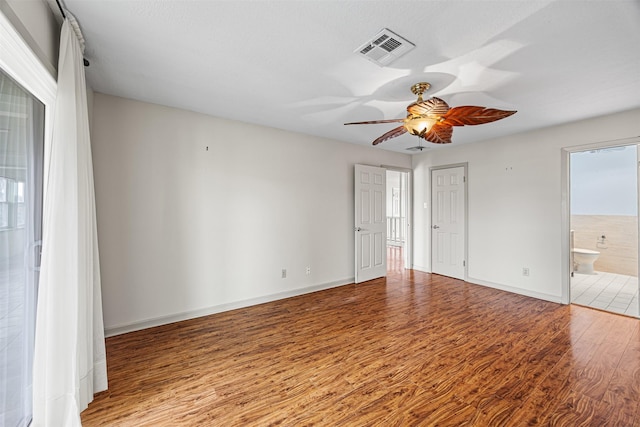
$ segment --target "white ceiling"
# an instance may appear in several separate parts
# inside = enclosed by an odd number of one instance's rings
[[[490,124],[454,129],[452,146],[640,107],[640,0],[607,0],[399,1],[307,0],[285,1],[227,1],[153,0],[137,1],[63,0],[68,10],[77,17],[87,42],[86,56],[91,62],[86,77],[95,91],[282,129],[366,145],[396,124],[342,126],[344,122],[400,118],[406,115],[405,107],[416,99],[409,89],[415,82],[426,81],[433,85],[427,96],[440,96],[452,106],[473,105],[519,110],[515,115]],[[414,43],[417,47],[389,66],[382,68],[353,53],[356,49],[385,27]],[[408,153],[405,148],[417,145],[417,138],[406,134],[381,144],[379,148]],[[427,142],[429,147],[444,148]]]

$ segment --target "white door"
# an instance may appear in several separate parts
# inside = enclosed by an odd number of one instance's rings
[[[358,283],[386,276],[386,170],[382,168],[362,165],[355,165],[355,273],[355,282]]]
[[[25,90],[0,68],[0,171],[0,416],[1,426],[28,426],[32,416],[32,374],[33,352],[41,239],[44,136],[44,123],[45,105],[29,92]]]
[[[431,171],[432,209],[432,272],[443,275],[464,280],[466,264],[465,257],[465,223],[466,207],[465,191],[466,179],[464,174],[465,168],[461,166],[444,169],[435,169]]]

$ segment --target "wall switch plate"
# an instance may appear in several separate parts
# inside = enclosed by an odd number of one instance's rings
[[[286,269],[282,269],[282,278],[286,278],[287,276],[287,271]]]
[[[306,275],[310,275],[311,273],[311,268],[312,267],[308,266],[306,268]]]
[[[522,275],[525,276],[529,276],[530,270],[529,272],[529,268],[525,267],[523,267],[522,271]]]

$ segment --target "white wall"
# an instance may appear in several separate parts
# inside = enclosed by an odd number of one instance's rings
[[[194,113],[95,93],[92,137],[105,325],[108,335],[311,290],[352,282],[354,276],[353,187],[353,165],[357,163],[411,167],[411,156],[221,119]],[[287,279],[281,279],[281,269],[288,269]],[[311,275],[305,275],[306,266],[311,266]]]
[[[640,109],[475,144],[447,147],[413,156],[414,180],[414,223],[415,227],[414,268],[430,272],[430,224],[429,167],[468,162],[468,281],[560,302],[562,295],[562,260],[569,255],[563,253],[562,246],[564,237],[562,230],[562,148],[640,136]],[[522,267],[530,268],[530,277],[522,276]]]

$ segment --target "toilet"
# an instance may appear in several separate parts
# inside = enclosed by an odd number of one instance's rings
[[[587,249],[574,248],[572,251],[574,264],[577,265],[576,272],[583,274],[595,274],[594,269],[594,263],[598,258],[601,252]]]

